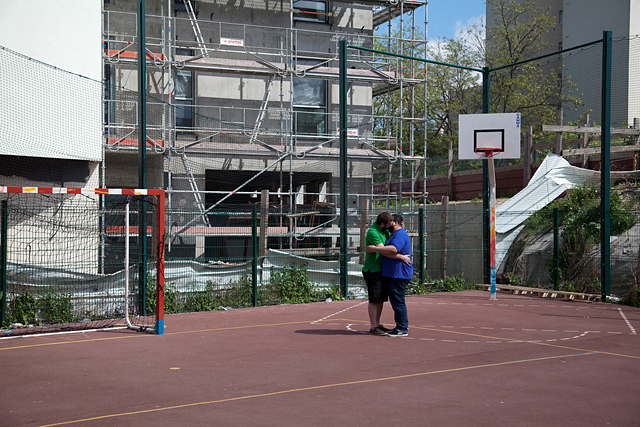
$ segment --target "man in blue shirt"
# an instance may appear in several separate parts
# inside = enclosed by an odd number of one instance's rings
[[[382,274],[388,281],[389,300],[394,311],[394,319],[397,325],[392,331],[388,332],[388,336],[397,337],[408,336],[408,318],[405,300],[405,295],[406,287],[413,277],[413,267],[399,259],[396,259],[398,254],[405,255],[411,258],[411,241],[404,227],[404,222],[401,215],[394,214],[394,223],[390,231],[393,233],[384,246],[367,246],[367,252],[377,252],[383,255],[382,262]]]

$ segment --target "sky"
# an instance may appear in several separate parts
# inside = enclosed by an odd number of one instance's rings
[[[485,0],[428,0],[428,39],[432,39],[446,37],[453,38],[458,32],[463,30],[473,24],[478,23],[484,19],[486,11],[486,4]],[[416,18],[423,22],[424,20],[424,7],[421,7]]]
[[[446,37],[453,38],[458,32],[463,30],[473,24],[478,23],[485,17],[486,9],[486,4],[485,0],[428,0],[428,26],[427,28],[429,40]],[[422,29],[424,28],[424,20],[425,8],[424,6],[417,9],[416,20],[416,25]],[[387,31],[386,26],[381,26],[378,31]]]

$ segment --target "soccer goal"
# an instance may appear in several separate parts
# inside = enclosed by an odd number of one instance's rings
[[[11,336],[36,333],[106,328],[120,326],[162,333],[164,328],[164,190],[0,187],[2,215],[0,263],[2,336]],[[144,225],[146,232],[141,232],[140,224]]]

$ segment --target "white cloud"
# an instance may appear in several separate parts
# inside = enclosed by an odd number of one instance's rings
[[[455,28],[455,38],[459,37],[466,38],[466,33],[467,29],[475,25],[478,25],[484,28],[484,24],[486,21],[485,15],[484,14],[475,16],[470,17],[464,24],[460,20],[456,21]]]

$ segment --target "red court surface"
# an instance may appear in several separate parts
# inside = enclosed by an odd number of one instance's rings
[[[563,301],[498,293],[498,300],[490,301],[488,292],[468,291],[407,297],[411,333],[405,339],[369,335],[365,300],[256,308],[166,316],[166,335],[158,336],[124,330],[116,330],[0,340],[2,383],[0,390],[0,426],[82,425],[87,426],[543,426],[640,426],[640,309],[610,304]],[[386,304],[382,317],[387,327],[393,324],[392,309]]]

